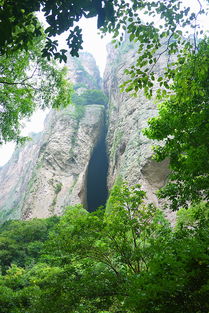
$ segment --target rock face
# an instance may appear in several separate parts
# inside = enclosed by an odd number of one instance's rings
[[[84,116],[79,120],[72,117],[73,110],[68,109],[59,113],[55,112],[49,117],[48,126],[43,136],[43,140],[40,147],[38,160],[29,184],[29,190],[25,197],[22,209],[22,214],[24,219],[34,217],[46,217],[52,214],[61,214],[65,206],[80,203],[86,204],[86,198],[85,183],[88,164],[94,147],[99,139],[100,135],[101,127],[104,121],[104,110],[102,106],[98,105],[85,106]]]
[[[86,198],[85,183],[88,165],[94,147],[99,139],[104,122],[104,107],[100,105],[90,105],[85,107],[82,118],[78,119],[74,108],[70,107],[64,111],[58,112],[51,112],[46,124],[45,131],[22,149],[17,150],[7,166],[2,169],[1,182],[1,195],[0,199],[2,212],[13,217],[25,219],[36,217],[41,218],[56,214],[61,214],[65,206],[80,203],[86,204]]]
[[[76,88],[83,87],[89,89],[101,89],[101,79],[99,71],[94,58],[93,58],[91,54],[87,52],[84,52],[80,54],[79,58],[73,58],[69,56],[67,60],[67,64],[66,64],[69,70],[69,78],[75,86]]]
[[[155,191],[164,185],[168,172],[168,162],[157,163],[151,159],[152,153],[152,142],[143,136],[142,129],[146,127],[148,118],[157,115],[156,104],[148,100],[144,97],[143,92],[139,93],[137,97],[132,97],[127,93],[120,93],[119,86],[128,78],[124,76],[124,70],[132,65],[135,62],[136,48],[127,40],[120,49],[116,52],[112,45],[108,46],[108,52],[107,65],[104,76],[104,88],[109,98],[108,119],[108,127],[107,142],[109,154],[109,164],[108,185],[109,189],[113,186],[117,179],[121,179],[127,181],[131,185],[138,183],[142,184],[143,189],[147,192],[147,198],[157,205],[158,201],[155,195]],[[159,67],[163,67],[162,63]]]
[[[88,165],[95,146],[99,141],[104,128],[105,116],[104,106],[92,103],[91,105],[74,107],[73,104],[64,110],[58,111],[51,111],[46,119],[44,132],[35,135],[32,141],[27,144],[22,148],[16,150],[8,164],[0,170],[0,182],[1,186],[0,203],[0,219],[17,218],[26,219],[36,217],[40,218],[62,213],[64,206],[80,203],[86,205],[86,178],[88,169]],[[86,88],[99,88],[100,80],[99,72],[93,57],[89,54],[82,54],[81,60],[68,59],[68,66],[70,66],[69,76],[74,75],[74,84],[82,84],[82,90],[86,90]],[[86,77],[89,77],[86,83]]]
[[[52,111],[47,118],[44,132],[36,135],[33,141],[29,142],[24,148],[17,149],[9,163],[0,170],[1,193],[0,198],[0,219],[17,218],[27,219],[35,217],[45,217],[55,214],[61,214],[65,206],[80,203],[87,205],[87,177],[88,167],[94,150],[101,137],[105,123],[105,115],[107,115],[107,150],[109,158],[108,185],[109,190],[120,179],[127,181],[131,186],[139,182],[147,193],[148,200],[158,205],[158,201],[155,193],[157,189],[164,185],[168,174],[168,161],[157,163],[151,159],[152,153],[152,142],[143,136],[142,129],[146,127],[147,119],[157,114],[156,104],[147,100],[141,92],[135,99],[126,93],[120,93],[119,86],[128,77],[124,77],[124,70],[132,65],[135,60],[136,48],[127,40],[118,51],[109,45],[107,65],[104,77],[104,89],[109,98],[109,104],[105,111],[104,105],[91,104],[86,106],[70,107],[61,111]],[[77,95],[82,95],[86,89],[99,89],[101,84],[99,73],[95,62],[90,54],[84,52],[79,59],[68,58],[69,77],[74,84]],[[162,64],[158,65],[158,72],[163,66],[163,59]]]
[[[12,217],[17,219],[21,218],[21,208],[23,204],[24,198],[25,193],[28,188],[28,184],[34,170],[37,161],[41,139],[41,134],[35,134],[31,135],[32,139],[27,145],[20,149],[16,149],[12,156],[10,160],[5,166],[0,169],[0,184],[1,188],[0,199],[0,220],[3,221],[7,219]]]

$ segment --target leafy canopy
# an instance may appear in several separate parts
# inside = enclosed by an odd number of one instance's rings
[[[47,219],[34,219],[30,221],[17,221],[11,220],[6,222],[0,226],[0,263],[1,271],[4,273],[9,269],[12,264],[15,264],[22,267],[26,267],[37,262],[42,249],[43,249],[43,244],[48,238],[50,228],[51,229],[58,223],[59,219],[58,217],[52,217]]]
[[[55,0],[51,1],[43,0],[34,0],[30,2],[26,0],[14,0],[8,1],[2,0],[0,7],[0,33],[2,34],[0,40],[0,54],[6,54],[13,50],[24,49],[28,50],[30,45],[34,38],[41,36],[42,32],[37,16],[33,13],[41,11],[43,12],[47,22],[49,25],[45,31],[47,38],[45,45],[42,51],[44,57],[49,59],[53,56],[61,61],[66,61],[66,50],[57,51],[58,42],[50,38],[54,36],[62,34],[63,32],[68,31],[67,43],[72,56],[78,56],[78,52],[82,47],[82,29],[76,24],[82,17],[89,18],[96,16],[98,17],[98,28],[102,26],[105,21],[109,21],[114,22],[114,18],[113,1],[97,0],[60,0],[62,1]]]
[[[0,8],[0,31],[2,35],[0,41],[0,54],[4,54],[17,49],[27,49],[34,37],[40,37],[42,32],[37,16],[33,13],[40,11],[44,13],[48,26],[45,30],[47,38],[43,51],[43,56],[49,58],[54,57],[66,61],[66,50],[57,51],[58,45],[57,41],[52,39],[53,36],[59,35],[66,31],[68,32],[68,36],[66,40],[72,56],[78,56],[79,49],[82,49],[82,30],[76,23],[83,17],[88,18],[97,17],[97,27],[101,29],[104,33],[108,31],[114,34],[114,38],[120,37],[120,41],[124,39],[122,33],[124,30],[130,34],[130,40],[139,42],[139,55],[137,66],[129,73],[138,78],[139,85],[143,87],[150,87],[152,83],[153,70],[150,70],[149,86],[147,86],[148,80],[147,71],[141,69],[142,65],[154,64],[157,58],[152,55],[163,45],[162,40],[167,40],[167,50],[169,54],[178,52],[179,45],[182,41],[180,28],[186,25],[193,27],[198,14],[204,13],[200,0],[198,1],[200,8],[198,13],[190,12],[190,7],[184,7],[179,0],[168,1],[164,0],[160,1],[155,0],[151,1],[143,0],[139,1],[133,0],[129,1],[121,0],[67,0],[54,0],[50,1],[44,0],[34,0],[32,4],[26,0],[17,1],[15,0],[8,1],[2,0]],[[163,26],[156,27],[153,22],[153,16],[158,15],[164,22]],[[141,12],[150,16],[150,22],[144,22],[141,18]],[[130,81],[129,89],[134,85]],[[143,50],[146,47],[148,51]]]
[[[204,9],[201,1],[197,0],[198,10],[194,12],[188,7],[184,6],[182,2],[178,0],[168,1],[164,0],[160,1],[155,0],[151,1],[140,1],[133,0],[129,1],[116,1],[115,10],[115,23],[107,22],[102,29],[103,33],[109,32],[113,34],[114,41],[117,47],[124,39],[124,35],[128,34],[131,42],[136,43],[138,47],[136,61],[130,68],[125,71],[129,76],[129,79],[121,86],[123,91],[132,92],[136,97],[138,91],[143,89],[148,98],[153,95],[153,87],[156,86],[155,81],[159,79],[160,87],[157,94],[160,96],[165,95],[169,87],[169,83],[175,72],[176,64],[185,60],[185,51],[196,51],[197,47],[198,35],[204,31],[199,28],[197,20],[198,16],[208,10],[208,6]],[[167,63],[163,72],[159,73],[157,65],[162,56],[166,56]],[[186,38],[182,31],[186,26],[188,30]],[[144,20],[142,19],[146,14],[148,18]],[[161,22],[155,23],[157,17]],[[171,57],[175,54],[175,58]]]
[[[149,126],[144,133],[148,138],[160,141],[162,143],[154,148],[155,155],[154,156],[156,160],[161,161],[169,156],[171,172],[168,184],[160,191],[159,196],[163,198],[167,197],[171,202],[171,208],[175,210],[182,206],[187,207],[190,202],[197,202],[203,199],[208,201],[209,197],[209,144],[208,140],[209,136],[209,109],[208,105],[209,101],[209,40],[207,38],[199,42],[196,53],[186,53],[184,62],[176,68],[172,86],[173,95],[159,105],[159,115],[153,118],[148,121]]]
[[[22,50],[15,51],[7,56],[4,55],[0,56],[0,140],[0,144],[10,141],[22,142],[26,139],[21,136],[21,124],[23,119],[30,117],[37,107],[41,108],[50,107],[55,108],[62,107],[66,107],[71,101],[72,85],[66,80],[66,68],[58,69],[54,63],[50,62],[43,58],[41,50],[43,46],[44,38],[40,39],[34,39],[29,48],[28,51]]]
[[[41,238],[40,243],[44,245],[34,264],[28,262],[31,256],[31,250],[25,249],[26,258],[19,257],[20,261],[25,260],[25,264],[21,267],[17,256],[13,260],[14,264],[0,277],[0,302],[4,313],[20,312],[25,313],[55,313],[59,312],[66,313],[99,313],[132,313],[169,312],[184,313],[196,312],[207,313],[209,308],[208,294],[209,280],[208,229],[209,209],[207,204],[203,204],[187,209],[181,209],[178,213],[176,228],[172,228],[163,216],[163,213],[152,205],[144,205],[143,200],[145,193],[141,191],[139,185],[129,188],[125,183],[113,189],[111,207],[108,212],[100,211],[89,213],[80,206],[69,207],[58,223],[48,222],[41,221],[13,222],[17,232],[12,228],[12,223],[2,229],[4,235],[8,234],[8,239],[16,239],[16,245],[26,247],[26,241],[31,245],[37,243],[35,233],[41,231]],[[44,242],[48,234],[43,228],[47,226],[50,231],[49,240]],[[7,257],[5,253],[5,263]]]

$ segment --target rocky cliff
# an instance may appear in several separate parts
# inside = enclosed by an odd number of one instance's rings
[[[69,53],[66,65],[68,68],[69,77],[70,81],[74,84],[75,89],[81,88],[94,89],[101,89],[101,79],[98,67],[97,66],[95,60],[90,53],[86,52],[80,53],[79,58],[71,58]]]
[[[52,111],[46,120],[44,132],[38,134],[24,147],[16,150],[11,160],[0,172],[0,182],[1,186],[0,205],[1,219],[12,218],[21,218],[26,219],[34,217],[45,217],[55,214],[61,214],[65,206],[80,203],[87,207],[87,185],[91,183],[91,193],[96,199],[97,195],[94,186],[99,185],[95,178],[103,175],[104,183],[107,170],[102,175],[92,163],[95,157],[100,158],[98,151],[106,148],[97,145],[104,136],[105,114],[107,118],[107,148],[109,163],[107,180],[109,189],[120,179],[127,181],[131,185],[140,183],[147,192],[148,201],[152,201],[158,206],[158,202],[155,192],[165,183],[168,172],[168,162],[157,163],[151,159],[152,151],[151,147],[153,143],[143,136],[142,130],[146,125],[147,119],[157,114],[156,105],[145,98],[141,91],[135,99],[126,93],[121,93],[119,89],[120,84],[125,80],[124,70],[135,62],[136,48],[127,40],[117,51],[110,45],[108,49],[107,65],[104,77],[104,89],[109,98],[109,106],[95,104],[94,100],[101,99],[99,89],[102,84],[96,64],[91,55],[83,53],[79,59],[68,58],[69,78],[73,81],[76,92],[74,99],[78,103],[88,103],[88,105],[71,106],[63,111]],[[93,177],[87,178],[89,168],[93,168]],[[159,64],[157,70],[160,71],[164,64],[162,59],[162,64]],[[85,102],[83,96],[90,89]],[[93,158],[94,151],[97,151]]]
[[[168,172],[168,161],[158,163],[152,160],[152,145],[154,144],[143,135],[142,130],[147,124],[147,120],[157,114],[156,104],[146,98],[141,91],[138,93],[137,97],[133,97],[129,94],[125,92],[121,93],[119,86],[129,78],[124,75],[124,70],[132,65],[136,59],[136,48],[133,44],[126,40],[120,48],[116,51],[112,45],[108,45],[108,53],[107,64],[104,76],[104,88],[109,98],[108,114],[108,125],[107,142],[109,154],[109,165],[108,184],[109,190],[119,178],[126,181],[131,185],[140,183],[147,194],[148,199],[158,205],[157,198],[155,194],[156,190],[164,185]],[[165,65],[163,58],[157,69],[159,72]]]
[[[45,127],[43,132],[32,136],[32,140],[23,147],[17,149],[8,163],[0,170],[0,183],[1,187],[0,202],[0,216],[1,220],[9,218],[19,218],[26,219],[34,217],[45,217],[55,214],[61,214],[65,206],[80,203],[86,204],[86,180],[89,162],[95,147],[101,136],[104,128],[105,115],[103,105],[96,104],[92,101],[90,105],[82,106],[76,106],[70,105],[67,109],[59,111],[51,111],[45,122]],[[94,59],[90,54],[85,53],[81,55],[80,60],[68,58],[69,76],[78,90],[82,93],[90,88],[97,89],[100,87],[100,80],[99,72]]]
[[[45,217],[55,214],[61,214],[65,206],[78,203],[86,204],[86,198],[85,183],[88,165],[90,159],[94,148],[100,137],[104,121],[104,107],[101,105],[91,105],[86,106],[82,118],[78,119],[74,108],[70,107],[64,111],[58,112],[51,112],[48,117],[44,132],[38,135],[28,144],[23,148],[17,150],[8,164],[2,169],[1,178],[1,194],[0,198],[2,214],[18,218],[28,219],[34,217]]]

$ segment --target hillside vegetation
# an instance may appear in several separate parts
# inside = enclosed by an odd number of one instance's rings
[[[138,185],[129,189],[125,183],[112,189],[111,202],[111,209],[106,214],[104,209],[89,213],[80,206],[68,207],[64,215],[60,218],[50,218],[43,220],[36,219],[29,221],[10,221],[1,226],[0,244],[1,250],[0,258],[2,273],[0,277],[0,293],[1,313],[19,312],[23,313],[84,312],[98,313],[173,312],[186,312],[207,313],[209,309],[208,291],[209,287],[208,249],[209,239],[208,223],[209,219],[209,209],[207,204],[200,204],[187,210],[183,209],[179,211],[175,228],[171,227],[169,223],[164,217],[162,211],[151,205],[145,205],[143,201],[145,194]]]

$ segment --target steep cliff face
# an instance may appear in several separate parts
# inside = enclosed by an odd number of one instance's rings
[[[86,52],[80,54],[79,58],[73,58],[69,56],[67,60],[67,64],[66,64],[69,70],[69,78],[71,82],[75,85],[76,89],[80,87],[80,88],[95,89],[101,89],[101,79],[99,71],[97,66],[95,60],[90,53]]]
[[[40,146],[38,159],[29,183],[29,187],[24,198],[22,209],[22,216],[24,219],[34,217],[46,217],[52,214],[61,214],[65,206],[80,203],[86,204],[86,179],[87,169],[93,149],[100,137],[100,133],[104,122],[104,111],[103,106],[97,105],[85,106],[84,116],[79,120],[73,117],[74,110],[70,108],[58,113],[54,112],[49,118],[48,125],[45,132]]]
[[[70,105],[67,109],[59,111],[51,111],[46,120],[44,132],[33,136],[33,140],[23,147],[16,150],[8,164],[1,169],[0,174],[1,193],[0,198],[0,216],[1,220],[12,218],[19,218],[26,219],[34,217],[46,217],[55,214],[61,214],[65,206],[82,203],[86,206],[87,197],[86,192],[86,182],[89,162],[95,147],[103,134],[105,114],[103,105],[96,105],[93,100],[91,105],[74,107],[76,106]],[[89,88],[98,89],[100,84],[100,79],[99,72],[93,57],[89,54],[82,54],[80,60],[68,59],[69,72],[69,76],[74,83],[81,92]]]
[[[11,217],[17,219],[21,218],[21,209],[23,202],[25,192],[28,188],[28,184],[33,171],[37,161],[42,134],[34,134],[30,136],[33,138],[29,143],[22,148],[16,150],[13,154],[11,159],[5,166],[1,168],[0,173],[0,184],[1,188],[0,199],[0,222]]]
[[[24,147],[17,150],[8,164],[3,169],[0,177],[1,189],[1,194],[0,198],[2,218],[7,217],[28,219],[34,217],[46,217],[55,214],[61,214],[64,206],[79,203],[86,205],[86,177],[88,165],[94,148],[100,138],[104,123],[104,107],[100,105],[89,105],[84,108],[83,116],[78,119],[76,110],[72,107],[60,112],[51,112],[47,119],[46,127],[44,132],[36,136],[36,138]]]
[[[109,97],[108,118],[108,129],[107,140],[109,155],[109,163],[108,186],[110,189],[118,178],[126,181],[131,185],[138,183],[142,184],[143,189],[146,190],[148,199],[157,204],[159,204],[155,195],[155,191],[164,185],[168,172],[168,162],[157,163],[151,159],[152,153],[152,142],[142,135],[142,129],[147,126],[147,119],[157,114],[156,104],[148,100],[144,96],[141,91],[136,98],[127,93],[121,93],[119,87],[127,78],[124,74],[124,70],[129,67],[134,63],[136,54],[136,48],[127,40],[117,52],[110,44],[108,47],[108,52],[107,65],[104,76],[104,88]],[[162,63],[158,65],[158,71],[163,68],[163,59]]]
[[[97,152],[104,150],[103,156],[106,164],[99,162],[106,168],[108,163],[105,159],[105,146],[100,147],[101,141],[104,135],[105,115],[107,115],[107,148],[109,160],[108,179],[108,190],[120,179],[127,181],[131,186],[139,182],[147,193],[148,201],[153,201],[157,206],[158,202],[155,191],[165,184],[168,173],[168,161],[157,163],[151,159],[152,153],[152,142],[142,135],[142,129],[146,126],[148,118],[157,114],[156,104],[146,99],[141,91],[135,99],[126,93],[121,93],[119,87],[122,82],[128,78],[124,76],[124,70],[132,65],[135,60],[136,48],[127,40],[117,51],[109,45],[107,65],[104,77],[104,89],[109,98],[109,105],[106,111],[103,105],[94,104],[95,99],[101,99],[100,94],[97,93],[101,83],[99,72],[91,55],[83,53],[79,59],[69,59],[67,64],[69,68],[69,77],[74,84],[76,92],[75,100],[80,103],[87,89],[91,89],[88,95],[88,102],[92,99],[91,105],[84,105],[73,106],[61,111],[52,111],[47,118],[44,132],[35,136],[34,140],[30,142],[24,147],[17,150],[8,164],[0,170],[1,193],[0,198],[0,219],[21,218],[26,219],[34,217],[45,217],[55,214],[61,214],[65,206],[80,203],[87,207],[87,200],[92,203],[88,209],[94,209],[96,204],[88,199],[88,189],[90,197],[95,197],[94,183],[99,186],[94,177],[103,176],[105,198],[107,194],[105,183],[107,167],[102,175],[91,162],[95,157],[103,159]],[[156,70],[160,72],[164,64],[163,59]],[[93,173],[91,177],[87,177],[89,172]]]

